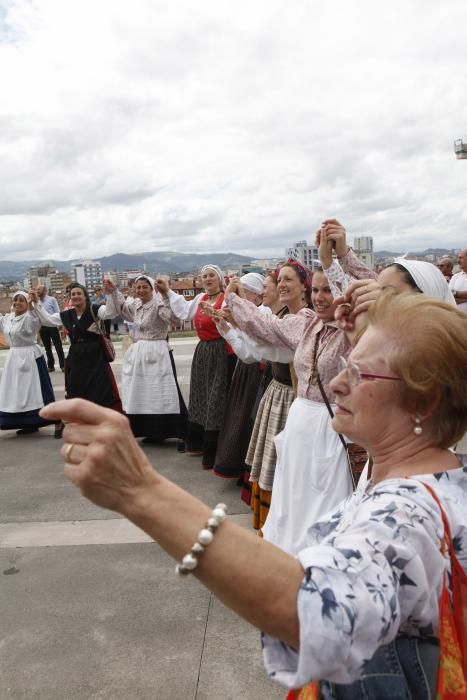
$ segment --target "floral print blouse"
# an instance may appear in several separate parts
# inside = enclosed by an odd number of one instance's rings
[[[293,360],[297,379],[297,396],[319,402],[323,401],[321,393],[316,381],[316,366],[319,373],[323,387],[330,401],[333,402],[334,396],[328,385],[336,374],[339,356],[346,356],[350,353],[351,345],[346,335],[334,321],[322,322],[312,309],[301,309],[298,313],[280,318],[274,315],[265,315],[260,313],[254,304],[231,293],[226,300],[226,304],[232,312],[235,320],[241,330],[245,332],[259,344],[291,350],[290,356],[285,360],[285,353],[279,361]],[[332,287],[333,295],[341,294],[344,290],[342,283],[349,285],[351,278],[342,271],[336,261],[333,265],[335,282]],[[363,265],[350,248],[344,259],[350,258],[355,280],[360,274],[367,278],[376,275]],[[263,354],[264,359],[275,359]]]
[[[231,293],[227,299],[227,305],[232,311],[234,318],[240,329],[248,334],[260,345],[270,345],[275,348],[289,349],[290,355],[287,359],[285,353],[280,361],[293,360],[297,378],[297,396],[319,402],[323,401],[320,390],[316,383],[316,374],[312,370],[316,360],[321,380],[330,401],[334,399],[329,387],[330,380],[337,374],[337,363],[340,355],[347,356],[352,348],[346,334],[333,322],[323,323],[311,309],[302,309],[298,313],[279,318],[273,314],[269,315],[261,314],[254,304]],[[274,359],[263,354],[264,359]],[[315,340],[319,331],[319,341]]]
[[[352,282],[356,279],[377,279],[377,274],[366,266],[349,247],[347,254],[341,258],[333,258],[331,265],[327,268],[323,268],[331,288],[334,298],[344,293]]]
[[[420,475],[406,479],[401,478],[389,479],[356,492],[325,518],[313,525],[308,532],[309,545],[297,555],[305,572],[297,600],[300,629],[300,644],[299,651],[267,636],[263,635],[263,658],[269,677],[289,687],[300,687],[314,680],[326,680],[337,683],[349,683],[357,678],[364,663],[371,658],[378,647],[392,641],[399,632],[413,636],[438,637],[438,602],[441,591],[444,571],[450,568],[449,555],[444,558],[440,551],[443,528],[439,507],[422,483],[428,483],[439,497],[449,520],[456,555],[462,567],[467,571],[467,468],[463,467],[436,474]]]

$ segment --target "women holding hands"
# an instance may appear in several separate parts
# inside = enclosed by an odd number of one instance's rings
[[[122,398],[123,408],[129,419],[132,430],[135,437],[144,437],[149,441],[160,441],[170,437],[184,439],[186,430],[187,410],[178,385],[174,361],[167,342],[169,325],[172,315],[168,301],[163,299],[160,293],[154,291],[154,280],[146,275],[139,275],[134,282],[134,298],[126,302],[123,295],[109,279],[104,281],[107,314],[112,317],[120,316],[126,321],[132,324],[132,336],[134,341],[129,347],[124,357],[122,371]]]
[[[372,479],[364,493],[357,492],[308,529],[295,558],[223,518],[223,507],[213,510],[156,473],[134,440],[125,418],[107,410],[78,401],[59,403],[42,409],[45,419],[66,419],[64,455],[67,475],[91,501],[124,515],[149,534],[177,561],[184,561],[178,571],[191,572],[233,610],[263,631],[263,658],[270,677],[290,688],[298,688],[316,680],[324,697],[356,700],[362,697],[434,697],[451,689],[453,697],[466,697],[467,689],[462,664],[462,644],[467,632],[458,597],[451,598],[447,580],[460,593],[467,570],[467,515],[465,507],[467,476],[447,447],[467,429],[467,329],[462,313],[451,306],[418,295],[383,296],[369,312],[369,327],[330,386],[338,404],[332,426],[363,446],[374,456]],[[313,493],[304,493],[304,499],[313,510]],[[316,433],[315,422],[303,426]]]
[[[319,375],[321,385],[331,404],[336,400],[329,384],[338,372],[338,358],[349,354],[351,347],[350,341],[334,320],[336,304],[326,275],[320,271],[313,273],[311,288],[312,309],[302,309],[296,314],[281,318],[259,314],[252,304],[238,296],[238,282],[231,283],[226,291],[226,303],[239,327],[258,342],[289,350],[297,378],[297,397],[290,408],[284,430],[275,439],[277,458],[270,511],[263,529],[265,538],[292,553],[298,552],[306,540],[308,528],[327,511],[351,493],[352,485],[347,463],[347,456],[338,435],[331,429],[331,419],[318,380]],[[332,235],[341,234],[345,246],[345,230],[337,221]],[[320,244],[332,251],[332,239],[323,237]],[[292,282],[286,282],[284,292],[291,286]],[[303,295],[306,284],[302,281]],[[290,269],[293,274],[293,260]]]

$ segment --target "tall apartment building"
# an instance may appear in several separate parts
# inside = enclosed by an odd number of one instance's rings
[[[318,250],[316,246],[307,244],[306,240],[302,240],[295,243],[293,247],[286,249],[285,253],[287,258],[291,258],[297,260],[314,272],[320,265]]]
[[[373,237],[355,237],[354,240],[353,249],[358,258],[366,265],[371,269],[374,269],[374,264]]]
[[[90,291],[92,291],[95,285],[101,285],[103,280],[102,275],[101,264],[98,262],[90,260],[85,260],[72,264],[71,269],[73,280],[83,285]]]
[[[59,302],[64,300],[66,296],[66,288],[72,281],[71,277],[68,273],[64,272],[58,272],[50,276],[50,284],[48,288],[51,295],[55,296]]]
[[[53,265],[47,263],[43,265],[38,265],[30,267],[26,275],[25,286],[29,289],[34,288],[41,285],[45,285],[49,289],[51,285],[51,277],[58,272]]]

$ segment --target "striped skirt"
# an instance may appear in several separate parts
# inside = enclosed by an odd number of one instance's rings
[[[229,370],[229,358],[225,340],[221,338],[216,340],[206,341],[200,340],[195,350],[192,362],[188,416],[190,422],[198,424],[206,431],[217,431],[221,429],[224,418],[230,381]]]
[[[245,462],[251,466],[250,481],[259,483],[260,488],[265,491],[272,491],[276,461],[276,449],[274,443],[274,437],[284,429],[288,413],[294,398],[292,387],[273,379],[269,385],[260,403],[256,417]]]

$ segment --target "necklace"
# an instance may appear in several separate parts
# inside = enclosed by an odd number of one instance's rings
[[[221,292],[219,291],[211,294],[207,293],[206,294],[209,298],[213,297],[217,297],[220,296]]]

